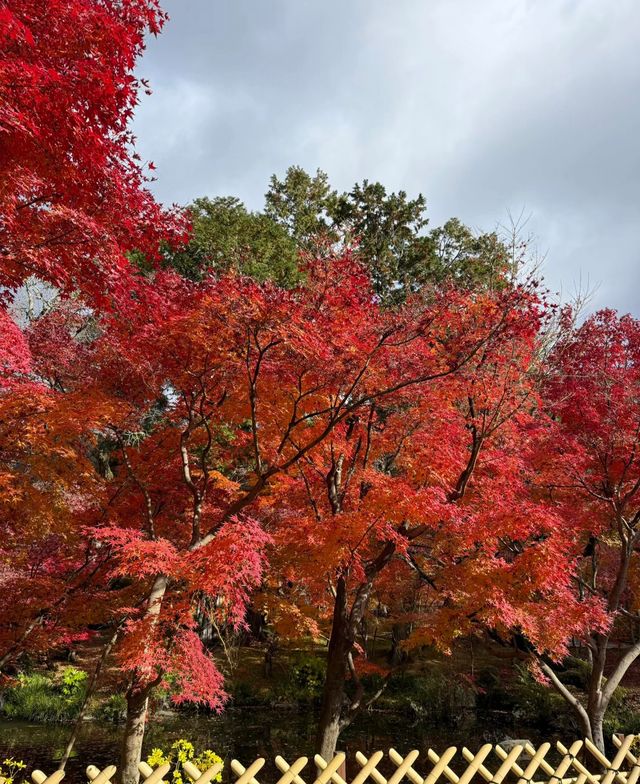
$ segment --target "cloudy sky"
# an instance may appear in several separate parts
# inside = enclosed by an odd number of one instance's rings
[[[547,283],[568,299],[576,289],[597,288],[591,307],[609,305],[640,315],[640,8],[638,0],[207,0],[163,0],[171,19],[160,38],[150,41],[139,71],[152,82],[153,94],[142,99],[135,121],[139,152],[157,165],[156,193],[163,201],[185,203],[200,195],[238,195],[250,208],[260,209],[270,174],[282,174],[290,164],[327,171],[334,186],[344,190],[361,179],[379,180],[390,189],[425,194],[432,226],[454,215],[483,231],[508,221],[508,213],[530,217],[524,233],[534,234],[538,253],[546,255],[544,271]]]

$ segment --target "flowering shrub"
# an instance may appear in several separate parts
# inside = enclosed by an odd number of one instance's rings
[[[172,784],[183,784],[182,767],[184,763],[188,761],[192,763],[203,772],[215,764],[223,764],[222,758],[211,750],[207,749],[196,755],[194,745],[185,739],[178,739],[172,745],[167,755],[160,749],[155,747],[147,758],[147,764],[155,768],[166,763],[172,764]],[[222,782],[222,768],[211,781]]]
[[[27,765],[22,760],[18,760],[12,757],[8,757],[3,760],[2,765],[0,765],[0,784],[17,784],[18,778],[19,776],[22,781],[23,772]]]

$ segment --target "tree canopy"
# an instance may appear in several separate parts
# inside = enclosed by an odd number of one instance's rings
[[[451,284],[469,288],[500,288],[517,270],[517,265],[496,233],[476,234],[457,219],[451,219],[442,226],[427,231],[426,200],[421,194],[411,200],[404,191],[389,193],[381,183],[357,182],[350,191],[339,193],[331,188],[327,174],[319,170],[313,177],[299,167],[290,167],[282,180],[272,176],[262,212],[250,212],[236,197],[199,198],[189,205],[194,227],[191,241],[183,251],[167,254],[167,263],[191,279],[197,279],[213,269],[219,275],[231,268],[260,280],[270,279],[283,286],[293,285],[299,278],[304,258],[334,254],[338,248],[351,248],[368,270],[375,294],[387,304],[393,305],[425,287]]]
[[[126,304],[139,281],[127,258],[127,251],[139,250],[157,261],[161,242],[181,242],[186,226],[179,214],[158,206],[146,187],[148,168],[135,153],[129,123],[138,100],[137,94],[147,86],[133,74],[134,64],[144,47],[144,35],[159,33],[167,17],[156,0],[124,0],[116,3],[79,0],[45,3],[32,0],[11,0],[0,8],[0,130],[2,178],[0,185],[0,286],[11,293],[32,275],[69,293],[78,289],[102,307]]]

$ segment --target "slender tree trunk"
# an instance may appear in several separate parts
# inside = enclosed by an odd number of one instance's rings
[[[388,564],[395,551],[396,545],[392,542],[387,542],[379,554],[366,571],[366,581],[360,584],[356,591],[351,610],[348,612],[347,582],[344,574],[339,577],[336,584],[332,629],[327,658],[327,669],[323,691],[321,709],[316,739],[316,752],[327,761],[333,758],[340,731],[352,721],[356,713],[362,706],[362,694],[345,710],[345,685],[349,671],[350,660],[356,636],[356,632],[365,616],[371,592],[374,577]]]
[[[586,717],[581,711],[576,711],[579,725],[583,736],[589,740],[603,753],[605,752],[603,725],[606,709],[603,707],[591,710],[586,708]]]
[[[590,718],[586,708],[580,701],[562,682],[549,664],[538,658],[538,663],[542,671],[549,679],[552,685],[573,709],[577,716],[583,735],[593,741]]]
[[[38,625],[42,623],[43,616],[38,615],[27,627],[18,640],[9,647],[0,658],[0,672],[12,659],[19,650],[22,644]]]
[[[121,784],[138,784],[140,774],[139,766],[142,756],[142,751],[149,698],[150,688],[137,689],[134,683],[127,692],[127,715],[121,755]]]
[[[589,721],[589,738],[603,754],[604,752],[603,722],[609,700],[605,696],[603,690],[605,683],[604,673],[606,662],[609,639],[608,635],[597,634],[592,637],[591,675],[589,679],[586,710]]]
[[[588,739],[593,742],[594,741],[591,721],[585,709],[585,712],[576,709],[576,706],[571,706],[575,709],[576,716],[582,737]]]
[[[552,683],[558,692],[574,710],[583,736],[591,741],[603,754],[605,750],[603,727],[604,719],[609,702],[609,698],[596,685],[597,679],[593,678],[588,686],[587,704],[583,705],[581,701],[561,683],[556,674],[545,664],[542,669],[549,676]]]
[[[332,628],[327,657],[327,668],[323,690],[320,714],[317,730],[315,747],[318,754],[328,761],[333,758],[341,728],[345,696],[345,686],[348,670],[348,656],[352,646],[349,637],[347,610],[346,581],[341,576],[337,581]]]
[[[124,736],[121,753],[121,763],[120,767],[122,784],[138,784],[140,774],[138,768],[141,759],[149,697],[153,689],[153,684],[149,685],[141,684],[138,678],[134,673],[127,695],[127,712]],[[163,575],[158,575],[155,579],[149,595],[148,604],[145,617],[150,618],[155,623],[161,611],[162,603],[168,584],[168,578]]]
[[[118,627],[107,642],[100,657],[88,686],[71,735],[59,764],[59,770],[64,770],[75,744],[86,713],[89,702],[95,691],[100,675],[102,668],[110,653],[115,643],[120,630],[119,625]]]
[[[600,709],[590,716],[591,732],[591,739],[595,746],[604,754],[605,748],[603,726],[605,711],[604,709]]]

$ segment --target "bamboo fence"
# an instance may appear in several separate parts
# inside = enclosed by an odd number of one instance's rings
[[[485,744],[475,754],[466,748],[449,747],[440,755],[429,748],[418,766],[420,753],[415,749],[404,756],[392,748],[387,753],[378,750],[369,757],[360,752],[355,754],[356,773],[347,781],[344,753],[337,753],[330,762],[316,754],[310,766],[308,757],[300,757],[290,764],[281,756],[275,756],[275,766],[281,775],[273,784],[404,784],[483,784],[607,784],[637,784],[640,776],[640,735],[613,736],[614,752],[611,759],[604,755],[588,740],[577,740],[568,747],[558,741],[553,745],[548,741],[536,748],[523,740],[506,749],[499,745]],[[234,758],[230,764],[233,784],[267,784],[257,778],[266,764],[265,758],[258,758],[246,768]],[[217,763],[203,772],[189,761],[181,764],[183,780],[191,784],[211,784],[222,771],[225,763]],[[154,769],[144,762],[139,765],[142,784],[161,784],[172,769],[169,762]],[[91,764],[86,770],[87,784],[115,784],[117,768],[112,765],[101,770]],[[58,770],[48,775],[36,769],[31,775],[34,784],[59,784],[65,775],[64,770]]]

